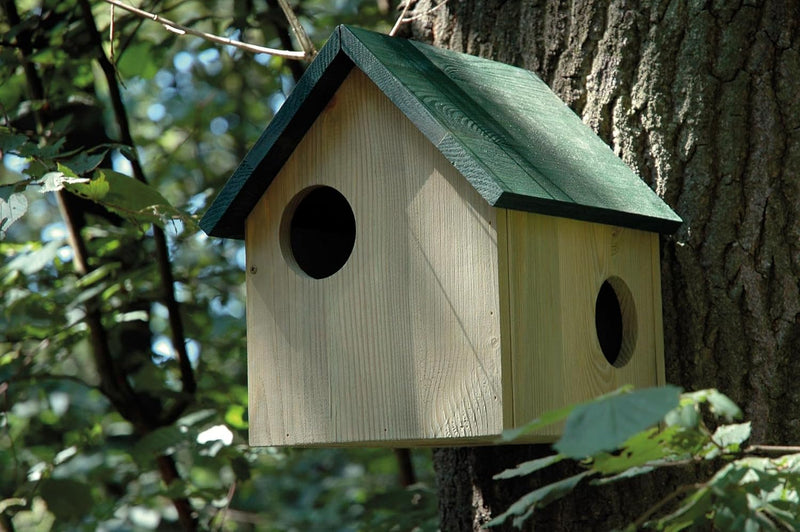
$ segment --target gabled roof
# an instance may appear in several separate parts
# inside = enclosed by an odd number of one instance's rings
[[[244,221],[353,66],[361,69],[465,177],[482,196],[493,206],[668,233],[675,231],[682,220],[587,126],[533,73],[513,66],[347,26],[339,26],[208,210],[199,225],[210,235],[241,239],[244,235]]]

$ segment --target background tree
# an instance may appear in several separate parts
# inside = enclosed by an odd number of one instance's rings
[[[800,403],[796,387],[800,372],[796,359],[800,329],[800,98],[800,4],[787,0],[732,2],[589,0],[578,2],[515,1],[451,1],[412,24],[413,37],[441,46],[506,62],[534,71],[682,216],[685,222],[675,235],[662,239],[662,260],[667,381],[692,389],[715,386],[739,403],[753,424],[753,442],[798,444]],[[437,450],[435,456],[443,530],[477,530],[490,516],[503,510],[532,486],[492,481],[491,476],[504,468],[550,450],[539,447],[486,448]],[[679,479],[672,475],[633,482],[615,489],[583,486],[572,496],[535,514],[535,526],[550,530],[607,529],[630,521],[675,486]],[[412,11],[423,14],[439,2],[419,0]],[[534,480],[534,486],[551,478],[549,473]],[[688,477],[705,475],[705,471],[686,471]]]
[[[243,259],[241,243],[207,238],[195,227],[195,219],[238,164],[302,73],[306,64],[267,54],[254,55],[177,33],[117,8],[112,19],[110,5],[100,0],[0,0],[0,416],[0,530],[159,529],[286,530],[378,528],[398,520],[435,528],[435,498],[424,485],[407,491],[397,480],[397,461],[390,450],[280,450],[247,448]],[[284,49],[297,47],[277,0],[192,1],[166,2],[155,0],[136,4],[199,31]],[[360,25],[388,30],[396,17],[389,0],[305,0],[292,4],[317,47],[338,23],[358,21]],[[428,478],[425,453],[414,454],[422,481]]]

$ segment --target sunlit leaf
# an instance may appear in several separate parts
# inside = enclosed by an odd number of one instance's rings
[[[0,239],[5,238],[7,231],[12,224],[23,216],[27,210],[28,202],[25,196],[20,193],[12,193],[7,200],[0,198]]]
[[[110,210],[138,224],[155,223],[163,228],[170,220],[178,219],[194,228],[194,220],[174,207],[154,188],[133,178],[111,170],[103,170],[98,172],[98,176],[86,184],[70,184],[66,187],[74,193],[102,204]]]
[[[558,454],[549,456],[521,463],[514,468],[507,469],[500,473],[496,474],[493,478],[496,480],[505,479],[528,475],[534,472],[547,467],[562,460],[564,457]]]
[[[553,411],[548,411],[540,417],[517,428],[504,430],[499,441],[501,443],[512,441],[524,435],[534,431],[560,422],[566,419],[577,405],[569,405]]]
[[[723,425],[717,428],[713,434],[712,439],[715,444],[712,448],[712,450],[720,451],[706,456],[709,458],[715,457],[721,452],[720,447],[726,452],[738,452],[745,441],[749,439],[751,432],[751,424],[748,422],[739,424]]]
[[[110,189],[110,186],[105,176],[101,173],[100,175],[86,183],[66,183],[65,186],[71,192],[90,200],[97,202],[102,202],[108,194]]]
[[[652,426],[662,420],[667,413],[678,405],[681,390],[674,385],[640,390],[608,397],[577,406],[568,417],[562,436],[553,447],[559,452],[569,457],[582,458],[604,451],[611,451],[617,448],[633,435]]]
[[[41,186],[39,190],[41,193],[56,192],[64,188],[65,185],[69,184],[88,183],[90,179],[86,178],[70,177],[66,175],[61,171],[53,171],[46,174],[38,181]]]
[[[63,245],[62,241],[54,240],[40,247],[38,246],[33,250],[28,252],[19,254],[4,267],[5,272],[14,270],[19,271],[26,275],[34,274],[53,262],[59,248]]]
[[[620,473],[629,468],[637,467],[672,456],[677,452],[670,444],[677,433],[683,429],[676,427],[669,427],[662,431],[654,427],[636,434],[623,443],[619,452],[614,454],[604,453],[596,454],[593,458],[593,468],[605,475]]]

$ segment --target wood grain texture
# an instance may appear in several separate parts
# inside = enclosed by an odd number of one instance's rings
[[[658,286],[652,283],[658,279],[658,236],[652,233],[541,215],[507,210],[497,218],[505,221],[498,241],[507,241],[508,258],[499,262],[508,264],[508,305],[500,304],[509,313],[510,339],[503,344],[510,346],[513,378],[513,422],[517,426],[537,417],[543,412],[588,399],[613,390],[625,384],[646,387],[663,383],[663,349],[661,345],[661,313]],[[626,283],[633,301],[620,300],[624,312],[634,306],[636,319],[635,344],[630,361],[621,368],[614,368],[602,354],[595,327],[595,301],[601,285],[609,278],[617,278]],[[530,441],[546,441],[558,435],[559,427],[553,427],[531,437]]]
[[[248,255],[247,293],[250,442],[255,445],[296,445],[398,442],[485,441],[503,429],[500,350],[500,323],[496,225],[494,211],[404,115],[358,69],[353,70],[295,150],[248,218],[246,232]],[[314,184],[333,186],[348,199],[356,218],[356,242],[351,257],[341,270],[326,279],[314,280],[289,266],[279,246],[282,213],[295,194]]]

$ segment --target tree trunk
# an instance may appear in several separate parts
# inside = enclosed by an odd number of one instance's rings
[[[534,71],[682,216],[685,222],[676,234],[662,238],[662,278],[667,379],[688,389],[716,387],[740,404],[753,424],[753,442],[800,444],[800,396],[793,385],[800,380],[800,365],[793,359],[800,341],[800,96],[800,1],[711,2],[678,0],[632,2],[611,0],[549,1],[452,0],[412,23],[411,33],[419,40],[513,64]],[[508,466],[547,452],[549,448],[520,446],[509,448],[444,449],[435,451],[443,530],[476,530],[491,516],[507,508],[517,497],[548,479],[540,477],[525,485],[492,481],[491,476]],[[683,476],[664,475],[610,489],[582,485],[567,501],[544,508],[526,526],[544,530],[609,529],[635,517],[679,483],[705,472],[688,470]],[[422,15],[440,1],[418,0],[413,11]],[[549,478],[561,478],[567,470],[548,472]]]

